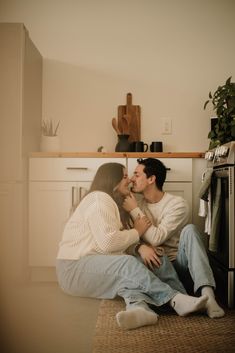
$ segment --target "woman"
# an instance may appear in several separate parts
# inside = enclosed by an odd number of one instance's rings
[[[110,299],[120,296],[124,298],[126,305],[126,311],[119,312],[116,316],[118,325],[124,329],[131,329],[146,325],[157,323],[158,315],[150,309],[148,304],[152,304],[158,307],[168,303],[180,316],[184,316],[192,312],[204,309],[207,296],[197,298],[186,295],[185,289],[179,280],[173,267],[166,256],[162,256],[160,268],[155,267],[153,274],[138,258],[127,254],[139,241],[151,224],[147,217],[139,217],[135,220],[132,229],[128,225],[128,215],[121,207],[124,198],[129,192],[128,186],[130,182],[125,167],[118,163],[106,163],[99,168],[95,176],[89,192],[82,200],[65,226],[62,240],[59,245],[57,260],[57,275],[60,286],[66,293],[83,297],[88,297]]]

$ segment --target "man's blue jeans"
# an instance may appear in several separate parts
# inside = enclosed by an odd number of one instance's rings
[[[200,234],[195,225],[189,224],[184,227],[181,233],[180,238],[178,251],[177,255],[176,260],[172,262],[181,280],[187,289],[190,284],[190,280],[193,281],[193,289],[195,294],[202,286],[210,286],[215,288],[215,282],[212,270],[211,269],[205,247]]]

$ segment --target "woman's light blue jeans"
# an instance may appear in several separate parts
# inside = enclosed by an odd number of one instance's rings
[[[189,224],[183,228],[182,232],[181,232],[177,256],[175,261],[172,262],[181,280],[187,289],[190,280],[193,281],[193,288],[195,294],[198,290],[198,289],[204,286],[210,286],[215,288],[215,282],[212,270],[211,269],[205,247],[200,234],[195,225]]]
[[[120,296],[124,298],[127,308],[133,305],[139,305],[146,306],[146,303],[161,306],[170,301],[176,294],[180,292],[185,294],[186,292],[173,266],[166,255],[161,258],[162,264],[159,268],[155,268],[154,273],[143,264],[140,259],[130,255],[89,255],[77,260],[57,260],[56,268],[59,285],[67,294],[83,297],[110,299]]]

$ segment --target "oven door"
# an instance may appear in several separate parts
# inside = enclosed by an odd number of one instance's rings
[[[234,185],[235,178],[234,177],[234,166],[229,167],[220,167],[214,170],[211,185],[211,198],[212,214],[214,204],[218,179],[220,179],[219,182],[221,182],[221,186],[219,218],[217,223],[217,227],[216,231],[218,239],[218,243],[216,251],[213,252],[209,251],[210,255],[213,257],[227,269],[235,269],[235,253],[234,214],[235,210],[234,206],[235,202]]]

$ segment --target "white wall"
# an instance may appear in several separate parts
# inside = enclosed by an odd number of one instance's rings
[[[235,0],[93,0],[0,0],[0,22],[23,22],[29,31],[31,37],[44,58],[43,95],[43,118],[51,118],[56,121],[60,120],[60,133],[63,151],[95,151],[99,145],[104,145],[108,151],[113,151],[116,143],[116,136],[111,125],[111,118],[117,115],[117,106],[126,103],[126,93],[131,92],[133,96],[133,104],[141,105],[141,139],[148,143],[154,140],[163,140],[165,151],[204,151],[208,146],[207,135],[209,131],[211,111],[204,111],[203,106],[210,90],[214,90],[230,76],[235,80],[235,67],[234,63],[235,53],[234,39],[235,31]],[[161,135],[161,117],[172,118],[172,135]]]

